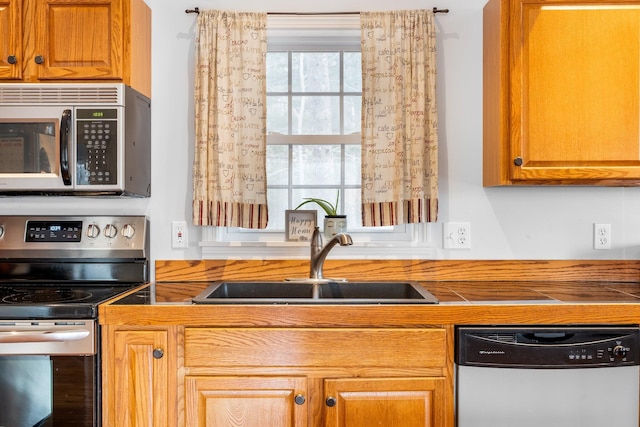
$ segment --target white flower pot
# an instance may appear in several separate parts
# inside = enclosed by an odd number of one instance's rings
[[[324,234],[327,239],[331,239],[337,234],[346,232],[347,228],[347,215],[338,215],[336,216],[325,216],[324,221]]]

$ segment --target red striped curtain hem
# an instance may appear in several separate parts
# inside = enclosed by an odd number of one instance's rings
[[[237,227],[252,229],[263,229],[267,227],[268,219],[268,210],[266,204],[249,204],[229,202],[222,202],[199,200],[195,200],[193,208],[194,215],[193,219],[194,225],[205,226],[214,226]]]
[[[438,211],[438,198],[434,199],[419,199],[407,200],[398,202],[362,203],[362,220],[363,226],[391,226],[408,223],[436,222]]]

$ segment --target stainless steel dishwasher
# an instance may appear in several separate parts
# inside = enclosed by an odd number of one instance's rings
[[[456,356],[456,409],[457,427],[591,427],[609,425],[620,427],[639,427],[640,329],[626,325],[622,326],[556,327],[537,326],[499,327],[457,327]]]

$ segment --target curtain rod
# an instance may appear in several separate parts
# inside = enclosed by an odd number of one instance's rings
[[[360,12],[267,12],[268,15],[349,15],[360,14]],[[199,7],[196,7],[192,9],[186,9],[184,13],[190,14],[194,13],[199,15],[200,11]],[[434,14],[437,13],[449,13],[449,9],[439,9],[435,6],[432,10]]]

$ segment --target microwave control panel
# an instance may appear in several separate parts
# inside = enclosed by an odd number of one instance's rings
[[[118,169],[117,137],[118,133],[118,108],[77,108],[76,113],[76,139],[77,143],[76,162],[77,185],[117,185]]]

